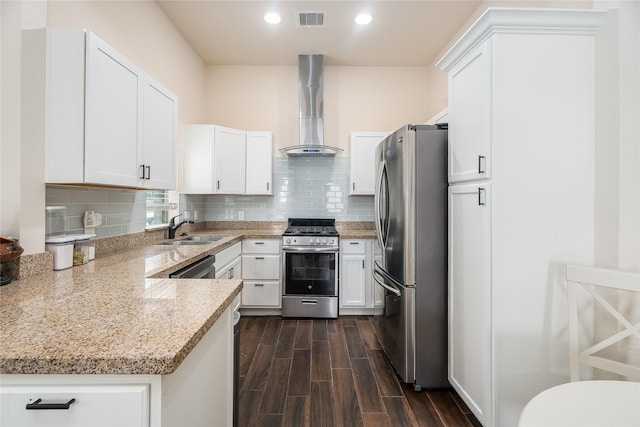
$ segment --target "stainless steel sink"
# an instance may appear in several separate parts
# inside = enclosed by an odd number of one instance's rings
[[[203,242],[212,242],[217,241],[223,239],[223,237],[219,236],[202,235],[200,236],[196,235],[198,236],[193,236],[187,237],[181,240],[182,241]]]
[[[158,243],[158,245],[163,245],[167,246],[169,245],[173,246],[192,245],[203,245],[223,239],[224,238],[220,236],[202,235],[200,236],[196,235],[174,240],[166,240],[162,242]]]
[[[167,240],[169,241],[164,241],[157,244],[158,245],[169,245],[173,246],[192,245],[205,245],[211,243],[210,241],[204,241],[184,240]]]

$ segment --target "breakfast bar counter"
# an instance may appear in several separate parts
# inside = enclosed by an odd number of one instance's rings
[[[237,232],[228,230],[215,233],[221,240],[198,246],[151,245],[121,251],[69,269],[51,272],[16,281],[0,288],[0,374],[166,374],[174,371],[229,306],[241,290],[242,280],[188,279],[169,279],[169,274],[207,255],[215,253],[248,236],[278,237],[277,232],[244,230]]]

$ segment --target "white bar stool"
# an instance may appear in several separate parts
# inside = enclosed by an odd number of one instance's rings
[[[519,423],[519,427],[548,426],[604,426],[609,427],[640,426],[640,382],[622,381],[603,381],[594,380],[562,384],[544,391],[532,399],[525,407],[521,415]]]
[[[568,290],[571,382],[553,387],[538,394],[525,407],[520,417],[519,427],[548,426],[601,426],[614,427],[631,426],[640,427],[640,381],[640,366],[609,359],[595,354],[600,351],[628,337],[634,337],[640,340],[640,322],[634,325],[616,308],[607,302],[595,289],[606,288],[636,293],[640,294],[640,273],[634,273],[567,265],[567,278]],[[578,309],[577,292],[579,288],[585,289],[592,299],[617,320],[619,327],[615,334],[583,350],[580,350],[579,335],[580,326]],[[622,375],[636,381],[620,381],[596,380],[580,381],[580,364]],[[630,311],[636,319],[640,317],[640,307],[634,305]]]

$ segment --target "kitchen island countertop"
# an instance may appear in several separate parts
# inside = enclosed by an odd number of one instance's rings
[[[66,270],[54,271],[16,281],[0,288],[0,374],[168,374],[175,370],[229,306],[242,287],[242,280],[195,280],[167,278],[170,273],[209,254],[213,254],[245,238],[279,238],[283,230],[209,230],[197,233],[222,236],[221,240],[198,246],[170,246],[152,245],[124,250]]]

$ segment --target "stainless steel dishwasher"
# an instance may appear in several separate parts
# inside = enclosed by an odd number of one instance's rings
[[[215,279],[215,255],[208,255],[206,257],[170,274],[169,278],[190,279]]]

